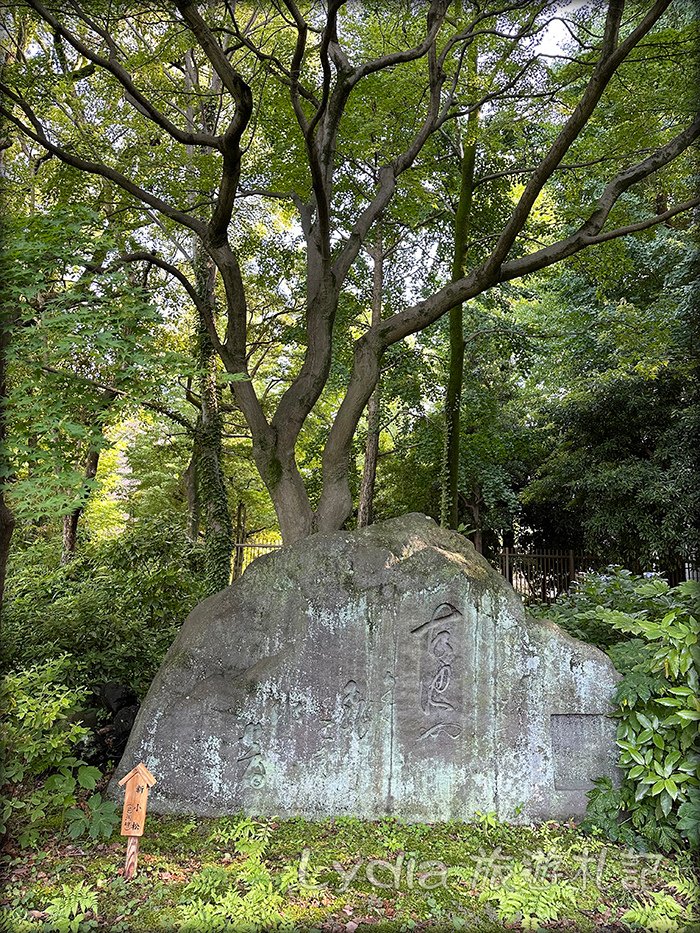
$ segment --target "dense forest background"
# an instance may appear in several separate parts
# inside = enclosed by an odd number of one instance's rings
[[[274,504],[254,462],[252,439],[233,390],[240,375],[226,371],[197,305],[171,269],[188,271],[223,332],[224,288],[191,232],[151,209],[110,179],[86,173],[8,124],[3,160],[5,214],[3,256],[4,501],[15,518],[4,606],[5,665],[18,666],[70,650],[84,678],[147,682],[190,607],[229,581],[234,543],[281,540]],[[617,205],[617,226],[648,216],[667,219],[598,245],[538,272],[498,284],[464,304],[456,495],[451,498],[445,412],[455,368],[454,318],[448,315],[387,348],[378,384],[354,436],[349,464],[353,511],[346,528],[416,510],[459,528],[491,559],[502,547],[574,549],[634,569],[674,570],[697,554],[698,540],[698,258],[692,211],[673,213],[695,187],[692,149],[633,186]],[[484,102],[434,129],[356,256],[339,299],[328,379],[300,432],[294,456],[313,507],[320,497],[323,448],[349,379],[354,343],[371,324],[428,295],[455,277],[455,241],[461,236],[461,267],[481,261],[527,183],[533,158],[553,140],[586,84],[595,56],[585,38],[601,34],[605,11],[595,5],[565,8],[545,4],[514,4],[461,58],[454,99]],[[277,84],[264,78],[264,59],[250,54],[240,65],[259,95],[239,206],[229,226],[248,292],[247,372],[264,411],[273,413],[299,369],[308,345],[301,291],[306,275],[296,194],[308,184],[298,130]],[[690,3],[665,14],[611,81],[584,132],[536,201],[523,234],[524,250],[548,245],[566,235],[620,167],[659,146],[686,124],[695,110],[696,18]],[[29,12],[13,12],[16,40],[5,54],[5,71],[65,145],[106,159],[112,150],[139,181],[196,211],[216,185],[210,157],[191,144],[178,148],[134,106],[123,86],[104,78],[70,41]],[[412,130],[426,84],[419,57],[395,70],[370,75],[346,113],[337,152],[336,231],[360,208],[387,151]],[[130,40],[117,33],[140,80],[162,99],[168,61],[198,100],[185,114],[190,124],[216,122],[221,90],[213,71],[196,62],[183,36],[142,13],[144,36]],[[424,21],[372,4],[372,16],[347,12],[342,26],[357,55],[408,45]],[[259,48],[281,56],[286,48],[265,23],[253,35]]]

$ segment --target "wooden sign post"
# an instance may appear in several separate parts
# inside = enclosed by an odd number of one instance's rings
[[[146,815],[147,799],[150,788],[155,785],[156,779],[142,762],[141,762],[119,781],[119,786],[125,786],[125,795],[121,827],[121,834],[128,837],[124,874],[124,878],[128,880],[134,877],[137,868],[139,837],[143,835]]]

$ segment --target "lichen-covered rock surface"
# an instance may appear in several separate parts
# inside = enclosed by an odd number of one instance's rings
[[[257,559],[233,586],[201,603],[187,618],[143,704],[115,779],[142,760],[158,779],[149,801],[158,812],[216,815],[244,811],[250,814],[316,817],[342,814],[370,818],[391,814],[409,820],[469,819],[477,810],[494,811],[502,818],[527,820],[581,815],[593,777],[614,774],[614,723],[606,717],[618,675],[603,653],[568,636],[553,624],[530,619],[509,584],[459,535],[440,528],[425,516],[412,514],[358,531],[320,534]]]

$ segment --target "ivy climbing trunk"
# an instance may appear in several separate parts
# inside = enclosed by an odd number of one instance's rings
[[[441,525],[455,529],[459,526],[459,482],[461,405],[465,349],[464,332],[464,304],[458,304],[449,311],[450,356],[445,405],[445,434],[441,514]],[[464,276],[472,209],[479,114],[478,108],[469,112],[461,161],[460,193],[455,216],[452,280],[457,281]],[[469,48],[469,65],[472,84],[476,76],[476,41]]]
[[[10,470],[7,452],[7,354],[10,339],[12,323],[9,319],[9,315],[5,315],[0,323],[0,619],[2,609],[6,570],[15,523],[14,516],[5,499],[5,484],[9,478]]]
[[[374,517],[374,496],[379,449],[381,392],[379,379],[367,405],[367,434],[362,478],[358,505],[357,526],[362,527],[372,524]],[[382,302],[384,259],[384,251],[381,222],[377,227],[373,252],[373,279],[371,313],[371,326],[378,326],[382,315]]]
[[[197,500],[196,511],[204,526],[205,556],[206,573],[212,592],[220,591],[229,584],[231,576],[231,559],[233,548],[233,530],[222,462],[223,447],[222,443],[223,427],[217,378],[217,355],[204,320],[200,312],[197,329],[197,377],[200,400],[200,409],[195,434],[193,458]],[[216,268],[200,243],[195,242],[194,259],[197,291],[200,297],[208,305],[211,315],[215,313],[215,282]]]
[[[215,287],[217,268],[201,237],[194,234],[192,261],[195,278],[195,290],[197,295],[196,362],[200,407],[194,437],[192,459],[184,478],[190,513],[190,535],[196,539],[200,524],[204,525],[205,570],[211,592],[216,592],[229,585],[231,578],[231,562],[233,547],[233,529],[222,462],[223,444],[223,425],[220,394],[217,381],[217,352],[208,323],[214,326],[217,316]],[[216,101],[221,89],[221,79],[214,68],[211,72],[206,86],[200,86],[200,74],[193,54],[189,51],[184,57],[186,81],[193,100],[198,100],[197,106],[191,104],[186,114],[190,131],[201,129],[211,133],[216,122]],[[188,145],[188,156],[194,160],[194,149]],[[208,192],[209,199],[214,202],[214,192]]]

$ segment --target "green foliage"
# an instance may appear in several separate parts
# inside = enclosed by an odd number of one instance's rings
[[[92,838],[106,838],[110,837],[118,819],[117,809],[114,803],[103,799],[100,794],[93,794],[85,803],[84,808],[76,807],[70,809],[66,815],[68,833],[71,838],[75,839],[85,834]]]
[[[87,207],[74,205],[12,217],[0,263],[4,287],[0,311],[8,328],[9,414],[8,464],[2,465],[14,511],[21,518],[64,515],[84,505],[96,482],[84,478],[84,464],[88,453],[106,449],[105,428],[124,412],[125,397],[148,395],[168,381],[163,368],[177,371],[182,356],[171,351],[166,334],[161,334],[158,355],[152,351],[154,337],[162,321],[143,290],[119,266],[86,273],[85,265],[97,266],[118,247],[118,235]],[[115,386],[118,392],[107,392],[105,386]]]
[[[3,661],[6,667],[25,666],[64,652],[72,652],[73,662],[69,675],[73,683],[92,686],[114,679],[131,685],[143,695],[188,612],[207,593],[202,571],[202,547],[190,543],[181,529],[161,519],[143,520],[135,527],[129,527],[119,536],[100,542],[89,542],[69,564],[57,565],[55,549],[39,543],[24,551],[16,552],[12,565],[4,615],[5,640]]]
[[[480,826],[485,830],[497,827],[499,823],[497,815],[495,811],[491,811],[483,812],[478,809],[475,813],[476,818]]]
[[[183,902],[187,903],[194,898],[198,898],[203,901],[212,902],[229,883],[229,873],[222,865],[208,865],[195,875],[186,886],[183,891]]]
[[[686,798],[679,807],[678,812],[679,818],[677,827],[683,835],[687,838],[692,849],[700,852],[700,789],[692,787],[688,790]]]
[[[643,846],[656,846],[666,851],[682,848],[684,835],[691,847],[697,848],[698,837],[691,820],[697,809],[697,790],[700,786],[700,742],[698,735],[700,704],[698,697],[700,584],[691,580],[673,588],[658,576],[640,577],[616,568],[597,578],[590,575],[550,609],[549,616],[578,636],[608,648],[612,661],[621,661],[624,674],[616,692],[617,741],[624,778],[621,788],[615,790],[609,780],[600,780],[591,793],[586,825],[602,828],[612,838]],[[615,638],[631,638],[629,642],[614,645]]]
[[[244,818],[237,822],[228,821],[210,838],[216,843],[234,843],[237,854],[242,857],[230,870],[219,866],[208,866],[194,876],[183,892],[183,903],[180,909],[178,929],[186,933],[216,933],[233,930],[249,933],[270,930],[293,930],[295,925],[283,915],[284,894],[294,882],[285,872],[279,880],[275,878],[264,861],[271,833],[269,825]]]
[[[619,566],[611,565],[602,572],[584,573],[572,584],[568,592],[562,594],[552,606],[533,606],[530,610],[533,614],[551,619],[575,637],[595,645],[604,650],[614,649],[622,652],[619,656],[622,664],[632,664],[642,659],[637,649],[646,643],[632,637],[633,633],[611,624],[609,617],[599,611],[605,609],[633,615],[651,614],[655,616],[665,613],[674,607],[676,597],[661,574],[648,573],[641,576]]]
[[[538,877],[521,864],[515,863],[513,870],[503,881],[490,880],[489,885],[479,896],[481,902],[491,902],[496,904],[498,919],[510,924],[517,920],[524,930],[537,930],[542,924],[557,920],[576,903],[576,890],[568,881],[551,881]]]
[[[698,337],[695,307],[700,269],[694,237],[683,229],[661,228],[638,240],[626,239],[603,249],[589,267],[563,268],[539,283],[530,300],[519,302],[519,321],[551,334],[541,342],[520,401],[534,430],[543,438],[540,459],[521,494],[526,521],[550,547],[579,547],[589,553],[634,567],[655,565],[674,569],[698,548],[698,526],[690,518],[700,510],[700,488],[695,481],[696,466],[695,437],[698,407],[696,354],[691,350]]]
[[[98,926],[95,919],[88,919],[87,913],[95,915],[97,910],[97,893],[82,881],[78,881],[75,885],[62,884],[59,892],[51,898],[45,912],[47,917],[46,933],[82,933]]]
[[[642,929],[651,933],[671,933],[680,929],[679,921],[685,913],[683,906],[673,897],[663,892],[651,892],[645,901],[637,902],[636,906],[626,911],[620,919],[624,923],[632,929]]]
[[[58,818],[62,821],[67,817],[69,834],[73,839],[85,833],[93,838],[110,836],[117,818],[115,805],[102,799],[100,794],[92,794],[84,809],[77,804],[81,791],[94,790],[102,775],[98,769],[88,766],[75,755],[76,748],[90,732],[77,720],[86,692],[68,685],[71,658],[67,655],[6,676],[0,688],[0,717],[3,729],[0,784],[3,788],[2,831],[9,827],[23,847],[36,845],[49,820]]]
[[[689,933],[699,891],[686,857],[642,856],[601,838],[592,838],[571,824],[514,825],[505,823],[488,830],[475,823],[406,824],[396,820],[371,821],[349,818],[313,820],[275,818],[251,821],[233,817],[212,820],[165,818],[152,814],[141,846],[144,857],[135,881],[126,883],[120,875],[124,852],[123,845],[105,846],[86,839],[77,847],[60,845],[60,836],[47,837],[44,851],[5,861],[7,880],[0,909],[0,929],[13,933],[45,930],[47,905],[55,898],[63,898],[63,884],[75,885],[77,870],[88,892],[97,893],[97,904],[81,922],[119,933],[145,933],[182,928],[233,931],[269,929],[316,931],[370,926],[391,933],[401,930],[498,930],[522,927],[518,919],[524,910],[532,924],[548,929],[603,930],[652,892],[663,891],[686,909],[680,916]],[[379,858],[396,864],[404,857],[397,890],[379,889],[365,876],[368,865]],[[445,868],[444,884],[422,886],[420,864],[436,865],[436,858]],[[234,838],[245,844],[268,842],[259,860],[242,852]],[[512,911],[512,920],[496,919],[499,903]],[[412,858],[417,865],[409,882],[407,863]],[[536,919],[557,912],[558,920]],[[390,879],[382,869],[376,877]],[[503,889],[491,900],[488,893]]]

